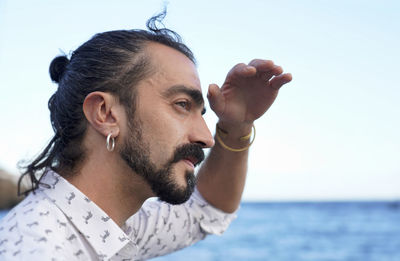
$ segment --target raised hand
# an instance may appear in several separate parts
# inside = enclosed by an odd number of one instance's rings
[[[287,73],[283,74],[283,69],[279,66],[275,65],[272,61],[266,60],[256,59],[251,61],[248,65],[242,63],[236,65],[230,70],[222,87],[220,88],[215,84],[210,84],[208,92],[208,97],[211,108],[219,118],[219,122],[225,125],[233,126],[250,125],[265,113],[273,103],[278,94],[279,89],[285,84],[292,80],[291,74]]]

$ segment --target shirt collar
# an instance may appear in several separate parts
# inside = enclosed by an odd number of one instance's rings
[[[66,216],[70,221],[82,234],[92,246],[98,255],[100,259],[106,259],[110,258],[127,245],[135,245],[123,231],[104,211],[74,186],[54,171],[48,170],[44,175],[40,182],[48,185],[41,185],[40,190],[44,192],[48,197]]]

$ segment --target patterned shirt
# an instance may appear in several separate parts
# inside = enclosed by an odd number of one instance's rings
[[[0,260],[142,260],[166,254],[193,244],[202,239],[208,234],[222,234],[236,215],[225,213],[213,207],[204,200],[197,189],[186,203],[179,205],[172,205],[159,201],[149,200],[144,203],[140,210],[127,220],[121,228],[99,207],[79,190],[63,178],[53,171],[47,171],[41,182],[50,186],[42,185],[7,214],[0,222]]]

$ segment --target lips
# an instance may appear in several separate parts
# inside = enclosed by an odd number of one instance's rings
[[[199,163],[199,160],[197,158],[193,157],[188,157],[184,158],[184,162],[185,160],[186,162],[194,167]]]
[[[196,166],[201,162],[204,160],[204,153],[201,146],[197,144],[186,144],[176,149],[174,157],[171,163],[176,163],[182,160],[186,162],[189,165],[194,168]]]

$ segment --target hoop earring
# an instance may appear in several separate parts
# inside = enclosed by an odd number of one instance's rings
[[[111,133],[107,136],[106,143],[106,147],[108,151],[112,152],[114,150],[115,146],[115,139],[116,138],[112,137],[112,133]],[[111,142],[110,144],[110,140],[111,138]]]

